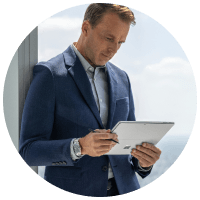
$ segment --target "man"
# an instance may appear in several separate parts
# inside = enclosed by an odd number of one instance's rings
[[[90,4],[86,11],[82,27],[82,32],[78,42],[73,43],[66,51],[47,62],[38,63],[34,68],[34,77],[27,96],[24,108],[21,128],[20,143],[20,153],[24,160],[31,166],[46,166],[45,175],[45,179],[49,182],[62,189],[75,193],[90,196],[112,196],[133,191],[140,187],[135,173],[136,172],[143,178],[150,174],[153,165],[159,158],[161,151],[153,145],[145,143],[132,150],[131,155],[115,155],[109,156],[103,155],[111,150],[116,143],[108,139],[118,140],[116,134],[110,133],[110,131],[118,121],[135,121],[134,110],[134,105],[129,78],[125,72],[108,62],[115,54],[120,47],[125,41],[129,31],[130,25],[135,23],[134,18],[134,14],[127,7],[110,4]],[[95,129],[95,133],[88,130]]]

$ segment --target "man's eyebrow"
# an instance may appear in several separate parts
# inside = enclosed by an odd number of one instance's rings
[[[109,33],[106,34],[106,35],[115,39],[115,36]],[[125,40],[123,40],[119,42],[124,43],[125,43]]]

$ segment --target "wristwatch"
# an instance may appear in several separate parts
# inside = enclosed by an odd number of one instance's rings
[[[81,152],[81,148],[79,143],[79,139],[81,138],[75,138],[73,142],[73,146],[74,152],[77,157],[82,157]]]

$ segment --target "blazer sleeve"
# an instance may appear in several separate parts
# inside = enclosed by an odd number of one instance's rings
[[[130,81],[128,75],[126,74],[128,80],[129,86],[129,113],[127,121],[136,121],[135,114],[135,110],[133,98],[131,87]],[[134,157],[131,155],[130,155],[132,159],[130,162],[134,168],[137,173],[143,178],[144,178],[149,175],[153,167],[148,171],[141,171],[141,170],[138,166],[139,161],[138,160],[138,159]]]
[[[70,145],[72,138],[68,139],[58,140],[51,140],[51,135],[54,122],[55,98],[55,91],[54,78],[49,68],[45,66],[41,65],[35,65],[33,72],[33,80],[29,89],[26,99],[23,111],[21,126],[19,148],[19,153],[29,166],[43,166],[58,165],[73,166],[77,161],[72,161],[70,154]]]

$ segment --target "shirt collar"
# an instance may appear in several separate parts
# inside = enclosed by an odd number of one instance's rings
[[[78,57],[86,72],[87,71],[94,72],[94,69],[82,55],[77,49],[74,44],[75,44],[74,42],[71,46],[74,51]],[[107,72],[107,68],[105,64],[104,66],[100,66],[97,68],[105,68],[105,72]]]

